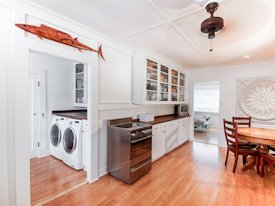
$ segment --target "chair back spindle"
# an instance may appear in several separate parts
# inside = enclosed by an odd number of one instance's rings
[[[238,123],[238,127],[251,127],[251,117],[232,117],[233,122],[237,122]]]

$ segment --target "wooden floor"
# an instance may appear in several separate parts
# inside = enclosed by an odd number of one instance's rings
[[[56,196],[61,193],[63,193],[76,185],[83,183],[86,179],[86,172],[82,170],[81,171],[77,171],[67,166],[61,161],[51,156],[45,156],[47,157],[31,159],[31,198],[32,206],[46,201],[52,197]]]
[[[201,132],[195,131],[194,134],[194,141],[197,141],[198,142],[211,144],[218,145],[218,127],[217,127],[213,125],[211,125],[209,129],[206,130],[208,131]]]
[[[190,142],[170,153],[154,163],[151,172],[130,186],[108,175],[104,176],[94,183],[86,185],[47,204],[47,206],[79,206],[102,205],[132,205],[137,206],[142,205],[146,206],[151,205],[157,205],[202,206],[207,205],[211,206],[215,205],[220,206],[224,205],[229,206],[236,206],[240,205],[245,206],[270,206],[275,205],[275,177],[268,173],[262,178],[256,174],[254,169],[244,172],[241,171],[241,160],[238,164],[236,173],[232,174],[233,160],[233,156],[231,153],[229,159],[227,168],[224,167],[225,152],[225,148],[220,148],[216,146],[194,142]]]

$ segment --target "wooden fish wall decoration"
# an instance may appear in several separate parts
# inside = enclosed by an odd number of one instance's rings
[[[83,50],[87,50],[89,51],[98,53],[98,56],[105,60],[103,56],[102,49],[102,45],[99,46],[98,50],[96,50],[87,46],[80,42],[79,42],[77,38],[73,38],[68,34],[48,26],[41,24],[40,27],[32,25],[22,24],[14,24],[18,27],[26,31],[34,34],[40,38],[41,40],[44,38],[51,40],[67,45],[77,48],[79,51]]]

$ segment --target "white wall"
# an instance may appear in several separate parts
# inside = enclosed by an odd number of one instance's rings
[[[193,101],[193,93],[194,83],[203,82],[209,82],[220,81],[220,106],[219,129],[219,145],[225,145],[226,143],[224,135],[223,126],[222,122],[223,118],[228,119],[232,119],[232,116],[234,116],[236,111],[236,83],[237,79],[241,78],[256,77],[268,76],[275,75],[275,62],[264,62],[260,63],[251,64],[243,65],[237,65],[220,67],[212,68],[200,69],[190,72],[190,100]],[[274,124],[270,124],[265,122],[258,124],[252,123],[255,127],[274,128]]]
[[[107,61],[101,61],[99,67],[100,68],[99,73],[99,104],[110,103],[131,103],[131,63],[132,58],[131,54],[123,52],[111,47],[105,46],[104,49],[104,56]]]
[[[30,73],[42,74],[45,70],[46,74],[46,99],[41,101],[46,101],[46,114],[47,122],[46,135],[42,136],[44,138],[40,140],[40,149],[39,156],[43,156],[49,154],[49,138],[50,127],[52,119],[52,111],[58,110],[62,110],[79,109],[73,107],[73,92],[74,84],[73,86],[74,74],[74,66],[76,62],[69,60],[56,57],[48,55],[35,52],[30,52]]]
[[[0,24],[2,28],[0,34],[1,47],[0,48],[0,73],[1,71],[0,79],[0,92],[1,96],[0,111],[1,118],[0,119],[0,139],[1,143],[0,158],[0,205],[9,205],[9,192],[10,188],[9,183],[9,179],[13,174],[8,175],[11,169],[8,164],[8,160],[9,156],[8,153],[13,151],[9,151],[9,142],[13,142],[10,136],[9,137],[10,132],[8,130],[8,121],[10,113],[9,112],[9,107],[8,103],[9,95],[7,91],[11,92],[12,88],[8,88],[11,86],[9,71],[9,55],[10,50],[6,48],[10,48],[11,32],[10,24],[11,20],[11,9],[5,7],[0,4]]]

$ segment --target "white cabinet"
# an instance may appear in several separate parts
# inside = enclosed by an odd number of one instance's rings
[[[170,121],[165,124],[166,126],[166,138],[165,136],[166,142],[166,152],[169,152],[176,148],[178,145],[178,125],[177,121]]]
[[[83,107],[87,107],[88,99],[88,72],[87,67],[85,64],[79,63],[75,65],[74,79],[73,86],[74,86],[73,93],[74,99],[73,106]]]
[[[153,161],[159,158],[165,154],[166,153],[165,136],[166,138],[165,133],[163,129],[162,124],[153,125],[153,129],[152,146],[152,159]]]
[[[189,137],[189,118],[186,118],[178,120],[178,145],[180,145],[187,141],[188,141]]]
[[[138,104],[175,104],[184,103],[185,99],[185,74],[178,69],[175,68],[178,67],[164,62],[157,58],[145,53],[145,52],[138,51],[134,53],[133,61],[132,84],[132,99],[133,103]]]
[[[182,119],[170,121],[164,123],[153,125],[152,150],[152,160],[154,161],[162,156],[167,153],[173,150],[180,145],[181,145],[189,139],[189,118],[182,118]]]

